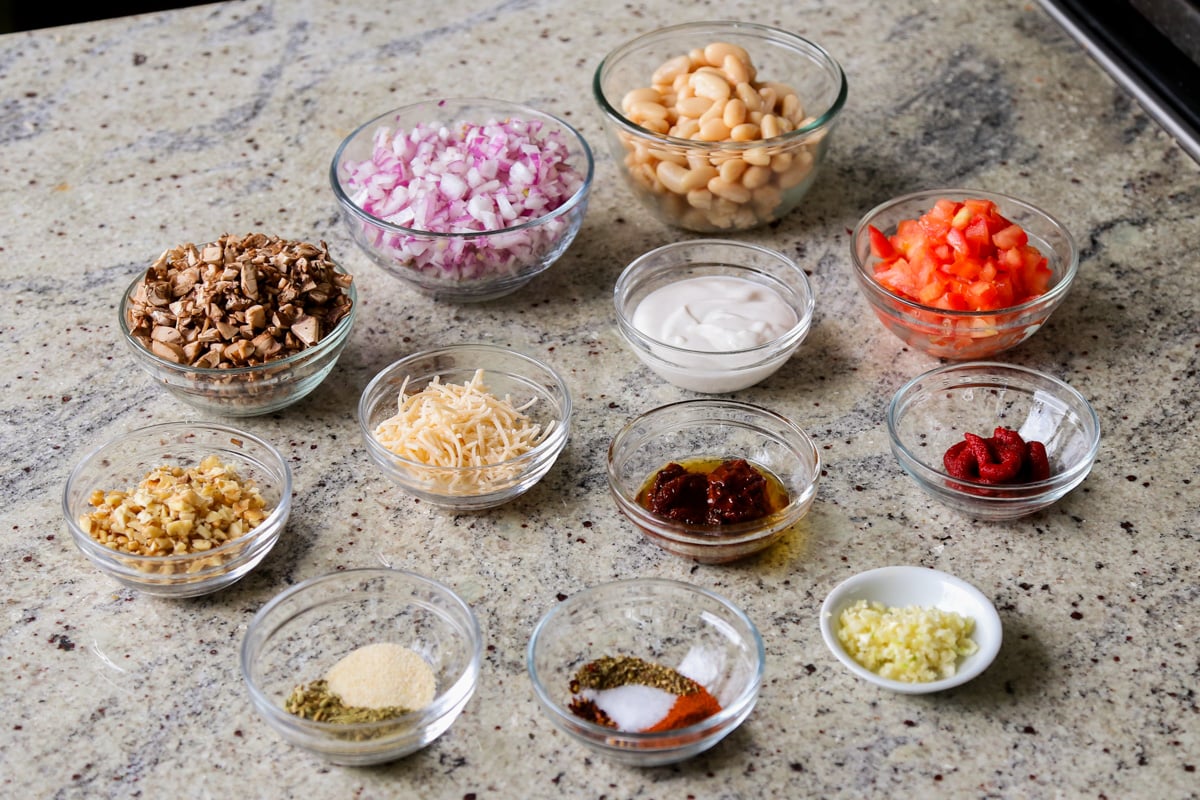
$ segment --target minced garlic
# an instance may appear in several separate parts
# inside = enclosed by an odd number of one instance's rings
[[[926,682],[952,677],[956,673],[958,657],[975,653],[978,647],[971,637],[974,629],[974,620],[954,612],[915,606],[900,608],[888,607],[881,603],[860,600],[842,611],[838,621],[837,636],[847,653],[861,665],[887,679],[911,683]]]

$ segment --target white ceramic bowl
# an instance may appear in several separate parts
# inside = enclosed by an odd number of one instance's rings
[[[680,388],[708,394],[735,392],[758,383],[775,373],[791,357],[810,331],[815,304],[813,290],[803,269],[784,254],[752,243],[715,239],[677,241],[650,251],[631,262],[623,271],[614,287],[614,299],[618,328],[630,350],[657,375]],[[765,297],[777,297],[796,320],[778,335],[760,344],[714,351],[678,346],[646,331],[637,325],[639,306],[652,294],[678,283],[695,279],[720,281],[756,293],[760,304]],[[686,312],[698,321],[694,329],[724,327],[731,314],[754,314],[752,308],[737,302],[720,303],[718,297],[702,297]]]
[[[879,687],[906,694],[923,694],[941,691],[966,683],[981,674],[992,662],[999,651],[1002,640],[1002,628],[999,616],[992,602],[975,587],[959,578],[944,572],[919,566],[889,566],[863,572],[846,579],[831,591],[821,607],[820,628],[823,639],[833,655],[857,676]],[[935,681],[912,683],[887,679],[861,665],[846,652],[837,636],[838,619],[843,610],[861,600],[880,602],[886,606],[899,608],[916,606],[954,612],[974,620],[973,639],[978,647],[975,653],[961,658],[953,676]]]

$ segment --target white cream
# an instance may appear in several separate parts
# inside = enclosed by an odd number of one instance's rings
[[[636,307],[631,321],[634,327],[650,338],[671,346],[690,350],[717,353],[750,349],[779,338],[796,324],[797,317],[791,306],[772,288],[756,282],[732,276],[706,276],[677,281],[659,288],[647,295]]]

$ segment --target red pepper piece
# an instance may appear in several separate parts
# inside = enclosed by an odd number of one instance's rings
[[[953,477],[965,480],[978,480],[978,463],[966,440],[953,444],[944,454],[943,463],[948,473]]]
[[[1050,476],[1050,469],[1047,453],[1044,444],[1039,441],[1029,441],[1026,446],[1026,456],[1031,481],[1047,480]]]

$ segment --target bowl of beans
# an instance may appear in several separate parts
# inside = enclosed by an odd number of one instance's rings
[[[286,525],[292,502],[292,476],[286,461],[274,446],[251,433],[218,423],[172,422],[140,428],[119,435],[87,453],[68,477],[61,501],[65,520],[75,545],[96,567],[123,585],[147,594],[176,598],[194,597],[218,591],[240,580],[270,552]]]
[[[662,222],[702,234],[747,230],[778,220],[796,208],[814,181],[847,96],[847,80],[838,62],[822,47],[793,33],[760,24],[732,21],[710,21],[674,25],[649,32],[617,47],[602,60],[594,75],[593,94],[605,120],[608,143],[630,189]]]
[[[457,98],[420,101],[373,117],[348,135],[336,150],[330,170],[332,188],[350,236],[373,262],[426,296],[453,302],[490,301],[517,291],[556,262],[576,238],[586,212],[593,175],[593,157],[588,143],[570,124],[550,114],[522,104],[490,99]]]
[[[1033,514],[1057,502],[1082,483],[1092,469],[1100,445],[1100,425],[1095,411],[1079,391],[1056,377],[1023,366],[992,362],[948,363],[909,380],[895,394],[887,410],[886,421],[893,454],[904,471],[931,497],[973,519],[1006,520]]]

